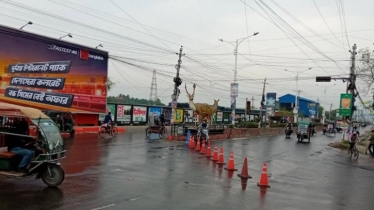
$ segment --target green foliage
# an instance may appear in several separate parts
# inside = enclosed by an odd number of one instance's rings
[[[258,123],[252,122],[243,122],[235,125],[237,126],[235,127],[240,128],[258,128]]]
[[[288,111],[288,110],[282,108],[282,110],[281,108],[278,112],[278,116],[292,116],[293,115],[292,111]]]
[[[166,106],[166,105],[162,103],[160,99],[158,99],[150,101],[146,99],[142,99],[130,97],[129,95],[120,94],[119,96],[110,96],[107,98],[107,102],[110,103],[116,103],[120,104],[121,103],[135,105],[153,105],[162,106]]]
[[[108,91],[112,90],[112,88],[117,84],[115,82],[108,77],[107,80],[107,89]]]

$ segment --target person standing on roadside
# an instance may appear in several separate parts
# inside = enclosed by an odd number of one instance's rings
[[[368,148],[369,152],[372,157],[374,157],[374,128],[371,132],[370,141]]]

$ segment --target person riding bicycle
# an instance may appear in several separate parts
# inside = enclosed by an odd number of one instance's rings
[[[352,150],[353,149],[355,144],[358,139],[358,137],[356,131],[354,131],[351,136],[349,144],[350,144],[350,146],[349,150]]]
[[[107,130],[108,129],[111,127],[111,124],[109,123],[113,122],[112,118],[111,117],[111,112],[107,112],[109,113],[105,116],[103,123],[103,126],[105,126]]]

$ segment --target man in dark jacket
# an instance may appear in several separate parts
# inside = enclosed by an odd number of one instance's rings
[[[161,123],[161,126],[164,126],[165,125],[165,121],[164,112],[162,112],[159,118]]]

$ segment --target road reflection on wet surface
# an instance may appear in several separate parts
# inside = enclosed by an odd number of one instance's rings
[[[156,139],[146,140],[144,134],[121,134],[114,138],[100,138],[95,134],[78,135],[73,139],[64,140],[68,157],[60,162],[66,173],[65,182],[58,188],[47,188],[41,180],[28,179],[18,180],[0,178],[0,210],[17,209],[169,209],[362,209],[374,210],[374,160],[361,156],[359,161],[353,161],[346,157],[346,153],[339,150],[330,148],[326,144],[339,140],[339,135],[335,138],[324,136],[320,133],[311,139],[311,143],[297,143],[294,136],[290,139],[286,139],[282,136],[265,137],[212,142],[212,147],[224,147],[225,161],[229,161],[229,152],[234,151],[236,172],[229,172],[202,155],[185,147],[183,143]],[[267,162],[269,180],[271,188],[265,189],[257,187],[264,162]],[[248,158],[249,173],[254,179],[243,180],[237,176],[241,169],[244,157]]]

